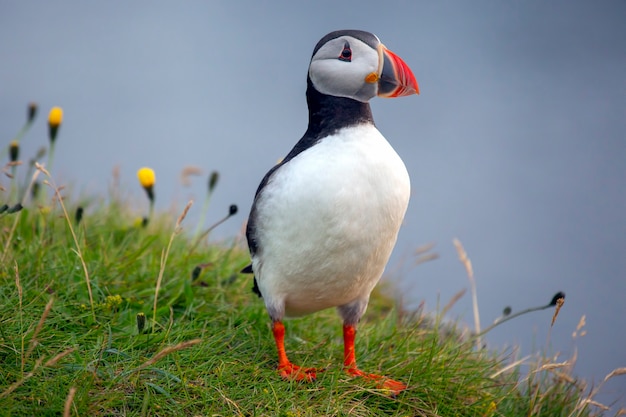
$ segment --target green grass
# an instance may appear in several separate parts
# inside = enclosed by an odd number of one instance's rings
[[[295,364],[326,368],[312,384],[282,381],[277,373],[275,348],[263,302],[251,292],[252,277],[238,273],[250,260],[241,243],[201,244],[196,247],[186,233],[174,235],[177,214],[158,214],[146,227],[136,226],[128,203],[111,198],[109,202],[97,200],[79,202],[87,208],[79,226],[73,217],[79,204],[66,201],[67,217],[58,203],[50,209],[30,208],[0,217],[0,415],[145,416],[279,415],[284,416],[344,415],[365,416],[598,416],[598,409],[586,404],[584,388],[563,369],[535,363],[529,375],[522,375],[519,366],[504,370],[509,361],[491,352],[477,351],[472,340],[464,340],[455,328],[440,323],[441,317],[404,311],[379,292],[375,293],[357,336],[357,360],[364,371],[383,373],[410,386],[395,399],[366,380],[349,378],[342,370],[341,321],[332,309],[305,318],[287,321],[287,351]],[[146,326],[141,334],[137,327],[138,314],[145,315]],[[157,280],[162,272],[157,308],[153,310]],[[196,225],[183,222],[182,227],[192,231]],[[195,267],[202,266],[195,281],[192,276]],[[164,260],[164,251],[172,241],[168,258]]]

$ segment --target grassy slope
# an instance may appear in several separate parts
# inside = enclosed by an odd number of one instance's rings
[[[491,378],[503,366],[488,353],[477,352],[470,343],[442,335],[435,320],[434,327],[417,314],[403,320],[387,298],[374,296],[357,338],[357,357],[363,370],[383,373],[409,384],[409,389],[393,399],[367,381],[349,378],[342,371],[341,323],[333,310],[287,322],[287,350],[295,364],[327,368],[312,385],[282,381],[275,371],[275,348],[262,302],[251,291],[251,277],[237,273],[248,261],[247,253],[237,245],[199,246],[194,252],[183,234],[175,238],[163,276],[156,315],[156,323],[152,323],[154,294],[163,249],[167,247],[176,220],[168,217],[153,220],[147,228],[132,227],[132,220],[122,205],[98,203],[104,207],[86,216],[76,231],[93,290],[94,306],[90,306],[85,274],[64,214],[59,208],[44,214],[33,210],[0,216],[0,415],[62,415],[67,401],[70,415],[179,415],[279,415],[296,416],[319,415],[519,416],[535,415],[550,416],[590,415],[586,408],[577,406],[581,393],[573,383],[542,371],[520,385],[515,371]],[[142,335],[137,333],[136,314],[145,313],[147,325]],[[192,282],[192,270],[198,265],[204,265],[199,277]]]

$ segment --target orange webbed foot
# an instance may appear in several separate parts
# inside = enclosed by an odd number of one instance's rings
[[[286,354],[284,345],[285,329],[281,321],[274,321],[272,329],[276,344],[278,353],[278,370],[280,374],[284,379],[296,381],[313,382],[316,378],[316,372],[321,371],[314,368],[303,368],[290,362]]]
[[[377,382],[377,388],[385,390],[389,390],[391,395],[395,396],[407,388],[407,385],[401,382],[380,375],[367,373],[362,371],[357,368],[353,367],[354,368],[347,368],[346,371],[349,375],[356,377],[360,377]]]
[[[278,370],[282,378],[289,380],[295,381],[312,382],[316,380],[316,373],[319,371],[315,368],[305,368],[295,365],[290,362],[282,365],[279,365]]]
[[[407,388],[407,385],[401,382],[390,379],[381,375],[366,373],[357,368],[354,345],[356,333],[355,325],[353,325],[344,324],[343,330],[344,336],[344,369],[350,376],[360,377],[371,380],[376,381],[378,388],[390,391],[390,395],[394,397]]]

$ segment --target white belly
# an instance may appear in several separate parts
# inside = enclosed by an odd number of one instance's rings
[[[366,125],[344,129],[301,153],[281,167],[267,184],[257,202],[257,235],[260,249],[253,259],[253,266],[261,292],[267,303],[278,306],[283,303],[286,315],[296,316],[348,303],[358,298],[367,297],[380,278],[393,248],[408,204],[410,189],[408,173],[401,159],[374,126]]]

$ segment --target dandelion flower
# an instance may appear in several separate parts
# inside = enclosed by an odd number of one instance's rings
[[[50,140],[53,144],[56,139],[57,133],[63,119],[63,112],[62,108],[58,107],[54,107],[50,110],[48,118],[49,132]]]
[[[63,119],[63,110],[59,107],[54,107],[50,110],[48,118],[49,134],[50,146],[48,156],[47,170],[51,173],[53,163],[56,139],[58,131]],[[46,191],[44,190],[42,197],[44,201],[46,196]]]
[[[144,168],[139,169],[137,173],[138,180],[143,188],[152,188],[155,183],[155,173],[153,169],[146,167],[142,167]]]
[[[148,217],[144,222],[144,225],[147,225],[148,219],[152,217],[152,214],[154,206],[154,191],[155,177],[155,173],[153,169],[146,167],[142,167],[137,172],[137,176],[139,181],[141,185],[145,190],[150,201],[150,213]]]

